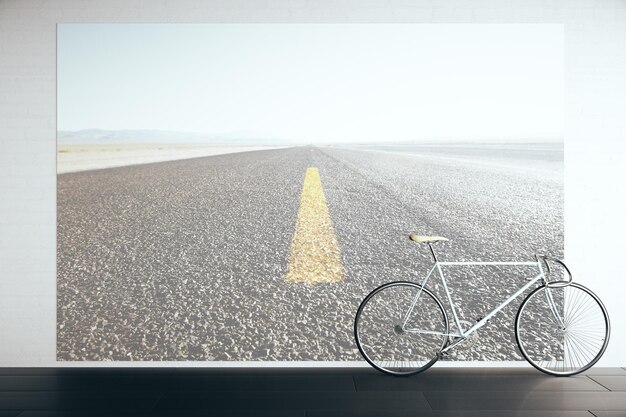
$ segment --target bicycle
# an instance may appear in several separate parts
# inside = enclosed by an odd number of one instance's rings
[[[427,244],[435,262],[421,283],[402,281],[386,283],[373,290],[360,304],[354,321],[354,333],[359,351],[370,365],[384,373],[399,376],[413,375],[426,370],[438,360],[448,355],[450,350],[487,323],[492,317],[534,285],[539,285],[525,297],[519,308],[515,321],[515,333],[517,344],[524,358],[539,371],[556,376],[570,376],[583,372],[593,366],[600,358],[606,349],[610,335],[610,323],[608,314],[602,302],[592,291],[572,281],[572,274],[563,261],[539,254],[535,255],[535,262],[442,262],[438,260],[432,244],[449,239],[436,236],[421,236],[413,234],[408,237],[413,241]],[[538,273],[508,298],[469,328],[464,328],[461,324],[446,281],[441,267],[482,266],[535,267]],[[425,286],[434,273],[439,275],[456,327],[456,332],[450,332],[448,316],[442,302]],[[549,263],[555,263],[561,266],[568,275],[567,280],[550,280],[552,270]]]

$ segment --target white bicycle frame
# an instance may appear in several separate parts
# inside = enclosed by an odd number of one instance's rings
[[[570,281],[557,281],[549,284],[540,259],[548,259],[542,255],[536,255],[536,262],[439,262],[430,248],[435,258],[435,263],[421,283],[421,286],[417,294],[405,316],[402,325],[402,330],[406,332],[440,335],[455,339],[444,348],[440,353],[444,353],[462,341],[485,324],[496,314],[531,287],[541,280],[543,284],[550,286],[561,286],[568,285],[571,280],[571,273],[570,276]],[[538,274],[503,302],[469,328],[464,329],[461,324],[446,281],[442,271],[441,266],[448,266],[452,267],[459,266],[518,266],[536,267]],[[415,329],[405,328],[418,301],[423,289],[435,271],[439,274],[446,295],[447,301],[451,308],[455,324],[457,329],[457,333],[445,333],[420,329]],[[556,308],[550,291],[546,291],[548,302],[553,313],[562,326],[563,322]],[[567,272],[570,273],[562,262],[557,261],[566,268]],[[546,262],[549,274],[550,267]]]

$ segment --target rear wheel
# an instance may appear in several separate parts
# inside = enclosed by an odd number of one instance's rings
[[[365,359],[375,368],[385,373],[400,376],[412,375],[427,369],[435,363],[441,350],[448,342],[448,319],[441,302],[429,290],[411,282],[400,281],[385,284],[372,291],[362,302],[355,317],[355,336],[358,348]],[[419,294],[419,296],[410,316],[408,313]],[[414,330],[420,330],[433,333],[418,333]]]
[[[590,368],[600,359],[608,344],[610,333],[610,324],[607,311],[598,297],[582,285],[572,283],[564,286],[546,286],[540,287],[531,292],[521,305],[517,315],[515,328],[517,343],[525,359],[540,371],[556,376],[568,376],[580,373]]]

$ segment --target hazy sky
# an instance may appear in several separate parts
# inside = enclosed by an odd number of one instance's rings
[[[240,132],[244,136],[285,139],[305,143],[372,141],[382,142],[440,138],[455,139],[535,138],[563,136],[563,30],[561,25],[507,25],[333,24],[59,24],[58,29],[58,130],[101,129],[148,129],[212,133]]]

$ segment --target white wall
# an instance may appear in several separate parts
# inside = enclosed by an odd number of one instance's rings
[[[534,1],[488,0],[425,1],[411,0],[212,0],[54,0],[0,0],[0,230],[0,365],[9,366],[55,365],[56,304],[55,249],[56,230],[55,173],[55,72],[56,22],[409,22],[432,23],[565,23],[566,76],[566,253],[577,280],[590,285],[605,302],[613,320],[612,343],[600,364],[606,366],[626,366],[626,327],[620,320],[626,316],[626,273],[620,265],[624,258],[626,226],[622,216],[626,213],[625,181],[626,127],[626,2],[622,0],[542,0]]]

